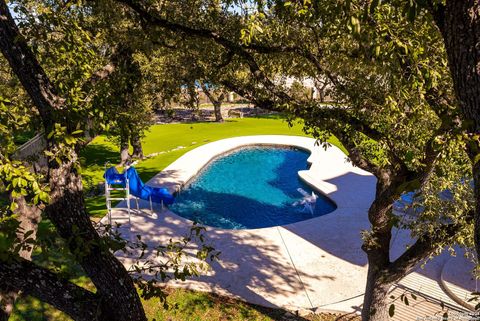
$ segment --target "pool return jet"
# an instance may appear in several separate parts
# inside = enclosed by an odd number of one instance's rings
[[[139,210],[139,204],[138,200],[140,199],[149,201],[152,218],[157,218],[157,215],[153,211],[153,202],[162,204],[161,205],[164,209],[164,204],[169,205],[174,202],[174,196],[168,192],[166,188],[151,187],[143,183],[136,170],[133,166],[126,167],[122,173],[119,173],[116,167],[112,166],[105,170],[104,176],[105,180],[105,192],[109,223],[111,226],[112,210],[112,201],[123,200],[127,202],[127,211],[129,220],[129,224],[131,224],[131,208],[130,201],[132,197],[135,198],[137,210]],[[125,191],[125,197],[112,196],[111,191]]]
[[[293,206],[304,205],[304,207],[303,211],[307,212],[308,210],[313,216],[314,212],[316,203],[318,196],[312,191],[311,195],[301,188],[297,188],[298,192],[303,195],[303,199],[292,204]]]

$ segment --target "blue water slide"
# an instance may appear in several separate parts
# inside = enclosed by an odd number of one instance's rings
[[[144,184],[140,177],[139,177],[138,173],[134,167],[129,167],[126,172],[126,177],[128,178],[129,182],[130,193],[135,196],[141,199],[146,200],[150,200],[150,199],[154,202],[159,203],[163,202],[164,204],[169,205],[174,202],[174,198],[172,194],[170,194],[166,188],[162,188],[152,187]]]
[[[105,171],[104,176],[104,177],[109,185],[120,185],[125,188],[126,180],[126,176],[124,173],[120,174],[115,167],[112,166]]]

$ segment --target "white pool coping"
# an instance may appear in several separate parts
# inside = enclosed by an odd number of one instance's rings
[[[307,161],[311,164],[310,169],[299,172],[300,178],[317,190],[328,196],[339,207],[368,207],[374,196],[368,186],[361,197],[351,195],[352,188],[343,187],[340,191],[335,184],[329,183],[329,179],[348,173],[354,173],[360,176],[367,176],[373,178],[371,174],[360,169],[347,162],[345,154],[334,145],[325,150],[320,146],[315,146],[315,139],[302,136],[261,135],[259,136],[246,136],[230,138],[217,141],[201,146],[183,155],[146,183],[149,185],[167,187],[172,194],[181,190],[186,183],[197,175],[213,158],[239,148],[251,145],[272,145],[296,147],[310,152],[311,154]],[[320,167],[328,167],[329,171],[322,171]],[[371,180],[366,184],[373,184]]]
[[[325,149],[321,146],[316,146],[314,139],[301,136],[262,135],[230,138],[212,142],[189,151],[147,182],[151,186],[166,187],[172,192],[178,191],[206,165],[214,158],[231,150],[250,145],[279,145],[295,147],[310,151],[310,169],[298,172],[301,179],[331,199],[338,206],[334,211],[326,215],[283,226],[241,230],[230,230],[207,227],[207,235],[214,248],[222,252],[219,261],[212,264],[212,270],[206,275],[183,282],[170,282],[171,285],[229,295],[240,298],[252,303],[295,310],[303,309],[354,312],[360,311],[367,272],[367,261],[365,253],[361,249],[361,231],[370,229],[367,214],[369,206],[374,199],[376,179],[373,175],[352,165],[341,150],[334,146]],[[166,242],[171,238],[178,238],[186,234],[192,222],[167,210],[160,213],[156,220],[147,215],[132,215],[132,224],[127,232],[131,235],[141,234],[143,241],[153,245]],[[431,264],[431,270],[427,269],[411,273],[406,279],[407,286],[421,292],[423,287],[435,288],[434,294],[450,304],[456,304],[440,292],[435,292],[439,288],[438,280],[443,263]],[[406,232],[397,233],[392,243],[392,255],[403,252],[410,239]],[[126,212],[118,208],[114,216],[119,221],[124,223]],[[132,259],[120,253],[118,256],[127,266],[132,263]]]

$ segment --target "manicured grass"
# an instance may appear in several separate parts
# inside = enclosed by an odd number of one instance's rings
[[[136,167],[142,179],[147,181],[175,160],[187,152],[201,145],[214,141],[226,138],[239,136],[275,134],[304,136],[302,124],[296,124],[292,127],[288,126],[287,122],[277,115],[272,117],[252,118],[246,118],[231,120],[221,123],[206,122],[198,123],[155,125],[150,128],[143,140],[144,155],[160,152],[164,153],[140,162]],[[81,153],[84,183],[86,190],[93,188],[103,181],[103,176],[105,161],[114,164],[119,163],[119,149],[107,136],[99,136]],[[103,196],[87,197],[87,208],[92,217],[99,218],[105,216],[105,201]],[[342,146],[333,136],[330,141],[333,145]],[[175,150],[180,146],[185,148]]]
[[[224,321],[228,320],[237,321],[245,320],[270,321],[284,320],[295,321],[342,321],[353,320],[358,321],[359,318],[351,315],[342,317],[338,315],[328,314],[309,315],[304,317],[297,316],[284,310],[268,308],[246,303],[241,301],[208,293],[179,289],[168,289],[168,301],[177,306],[166,310],[162,307],[158,299],[152,299],[144,303],[144,307],[148,317],[158,321]]]

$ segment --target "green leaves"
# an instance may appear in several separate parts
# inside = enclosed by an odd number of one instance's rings
[[[389,306],[389,310],[388,312],[390,317],[393,317],[395,313],[395,306],[396,305],[392,304]]]
[[[0,215],[0,260],[4,260],[7,261],[15,256],[14,246],[18,243],[17,232],[19,227],[19,223],[15,216],[10,216]]]
[[[350,17],[350,21],[351,29],[352,29],[354,33],[360,33],[361,29],[361,26],[360,19],[354,16],[352,16]]]
[[[246,23],[246,27],[240,30],[241,37],[240,38],[243,43],[247,45],[251,43],[254,40],[259,40],[260,36],[264,31],[262,24],[262,20],[265,19],[265,14],[261,12],[251,15],[250,15]]]
[[[8,155],[14,152],[16,148],[15,143],[15,135],[20,131],[27,131],[30,119],[28,112],[29,112],[28,108],[22,104],[3,97],[0,94],[0,154]],[[0,92],[4,93],[10,91],[2,86],[9,82],[8,76],[0,72]],[[22,96],[14,89],[11,94],[16,96],[18,98]]]
[[[372,14],[374,13],[377,7],[381,4],[381,0],[372,0],[370,3],[369,13]]]
[[[20,162],[4,159],[0,161],[0,181],[3,182],[4,191],[9,193],[14,198],[24,196],[34,204],[47,203],[48,201],[48,188],[41,182],[42,176],[31,173],[31,171]],[[13,200],[9,207],[12,211],[16,209],[15,201]]]
[[[34,174],[20,162],[11,160],[5,157],[0,159],[0,191],[5,194],[10,196],[10,200],[1,199],[0,206],[0,259],[7,260],[14,257],[22,250],[33,246],[33,231],[24,231],[19,228],[19,222],[16,215],[12,214],[18,209],[17,198],[24,198],[28,205],[33,206],[38,206],[49,202],[48,188],[42,183],[42,176]]]

